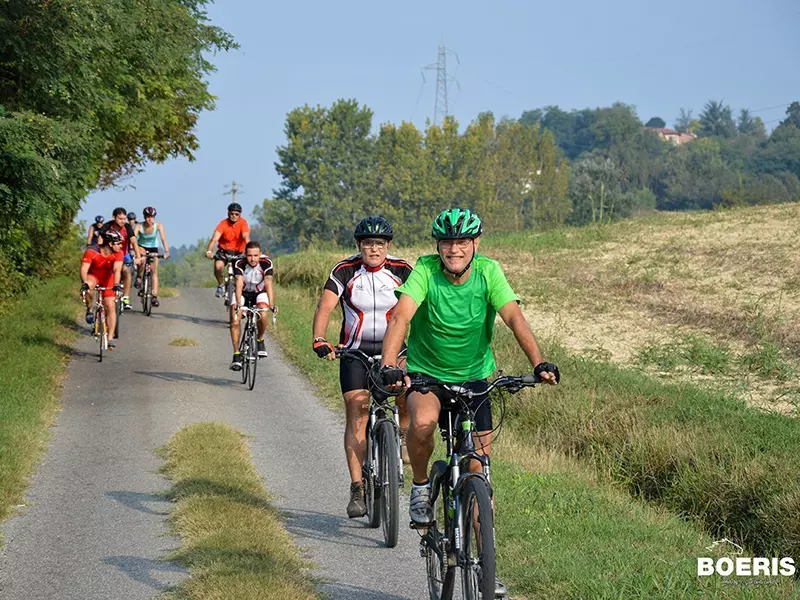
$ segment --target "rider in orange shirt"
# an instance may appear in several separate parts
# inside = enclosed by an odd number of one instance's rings
[[[233,202],[228,207],[228,218],[220,222],[217,226],[208,245],[206,257],[215,259],[215,267],[214,271],[218,284],[216,296],[221,298],[224,294],[223,277],[225,262],[243,256],[246,244],[250,241],[250,229],[246,220],[241,216],[242,208],[240,204]],[[217,254],[211,252],[216,243],[218,247]]]

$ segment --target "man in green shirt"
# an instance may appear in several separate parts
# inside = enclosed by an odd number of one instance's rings
[[[437,241],[437,253],[421,257],[405,283],[394,290],[400,299],[393,310],[384,339],[382,359],[384,381],[387,385],[400,386],[404,373],[396,367],[398,355],[409,323],[412,329],[408,340],[407,366],[409,374],[447,383],[455,383],[476,391],[486,390],[487,378],[497,369],[490,346],[496,314],[511,329],[537,375],[546,383],[556,385],[559,376],[557,366],[544,362],[536,340],[519,306],[519,299],[510,286],[498,262],[478,254],[482,225],[477,215],[468,209],[453,208],[443,212],[434,221],[432,235]],[[410,426],[407,436],[408,451],[413,473],[413,483],[410,502],[410,517],[415,523],[426,524],[433,520],[428,477],[428,463],[434,447],[434,435],[441,409],[441,388],[433,385],[426,394],[410,388],[407,402],[410,415]],[[490,455],[492,422],[490,402],[477,398],[475,445],[479,452]],[[480,470],[480,462],[472,466]]]

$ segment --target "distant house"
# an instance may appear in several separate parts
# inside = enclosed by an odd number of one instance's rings
[[[648,129],[657,133],[660,138],[675,145],[682,145],[695,139],[697,136],[691,133],[681,133],[673,129],[667,128],[655,128],[649,127]]]

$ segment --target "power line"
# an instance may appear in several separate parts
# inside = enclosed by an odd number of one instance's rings
[[[224,192],[223,195],[232,195],[232,203],[236,202],[237,193],[244,194],[244,192],[240,188],[239,184],[233,180],[232,183],[223,187],[228,188],[228,191]]]
[[[439,114],[442,113],[442,122],[449,113],[448,84],[455,83],[460,91],[460,86],[456,78],[447,75],[447,59],[448,55],[455,57],[457,65],[460,63],[458,56],[455,52],[447,48],[443,43],[439,44],[437,62],[422,68],[423,81],[424,79],[424,70],[436,70],[436,92],[434,108],[434,115],[433,124],[439,124]]]

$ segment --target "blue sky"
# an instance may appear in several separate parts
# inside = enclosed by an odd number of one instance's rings
[[[384,122],[412,121],[421,129],[434,112],[435,73],[427,70],[424,84],[420,68],[435,62],[441,40],[459,56],[449,58],[448,71],[460,84],[450,86],[450,111],[464,125],[482,111],[517,118],[524,110],[554,104],[566,109],[603,106],[619,101],[635,105],[642,120],[658,115],[671,124],[682,106],[698,113],[709,99],[723,100],[735,109],[750,108],[772,128],[786,109],[772,107],[800,99],[800,79],[796,78],[800,53],[800,5],[794,0],[632,0],[539,2],[519,0],[474,1],[334,2],[318,0],[280,4],[261,0],[224,0],[209,7],[210,20],[233,34],[242,48],[213,58],[219,70],[210,77],[210,88],[218,98],[216,111],[202,114],[196,130],[201,144],[196,161],[174,160],[148,168],[125,182],[125,189],[91,193],[79,217],[87,220],[99,213],[109,216],[116,205],[140,213],[144,205],[156,206],[171,245],[190,244],[211,233],[231,198],[223,195],[225,185],[236,179],[245,193],[239,197],[247,215],[281,183],[274,169],[276,147],[285,143],[283,131],[286,113],[303,104],[328,106],[339,98],[354,98],[374,111],[373,128]]]

